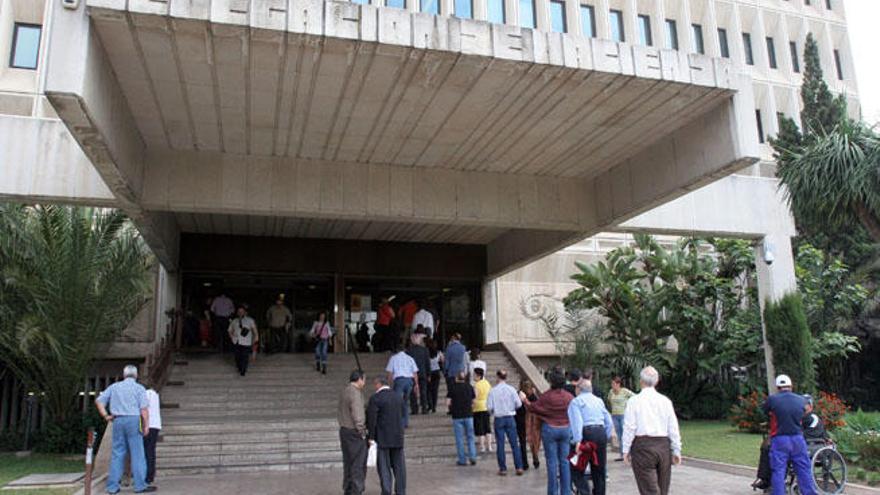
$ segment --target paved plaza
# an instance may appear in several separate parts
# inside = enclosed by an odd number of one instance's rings
[[[316,495],[341,493],[342,471],[337,469],[282,472],[238,473],[216,475],[161,477],[156,482],[161,494],[211,494]],[[497,476],[494,455],[486,460],[485,454],[476,467],[456,467],[451,457],[449,463],[409,465],[408,470],[408,494],[452,495],[473,494],[485,495],[538,494],[546,493],[546,473],[543,463],[537,471],[531,469],[519,478],[511,472],[505,477]],[[683,465],[673,468],[673,493],[691,495],[745,495],[753,493],[749,487],[750,478]],[[638,494],[630,468],[620,462],[612,462],[608,490],[608,494]],[[366,494],[372,495],[381,493],[375,468],[369,468]]]

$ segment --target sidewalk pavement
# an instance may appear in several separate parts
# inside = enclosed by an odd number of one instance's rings
[[[457,467],[453,455],[448,461],[431,464],[409,464],[407,471],[408,481],[407,492],[411,494],[449,495],[472,494],[486,495],[541,494],[546,493],[546,472],[543,458],[539,470],[530,469],[522,476],[515,476],[512,470],[504,477],[498,476],[494,454],[482,454],[477,466]],[[328,469],[283,472],[233,473],[192,476],[159,477],[157,481],[158,493],[196,495],[201,494],[328,495],[341,493],[342,469]],[[755,493],[749,487],[752,478],[685,465],[673,467],[673,482],[671,492],[675,494],[746,495]],[[606,489],[609,495],[638,494],[631,470],[624,463],[611,461],[610,466],[610,480]],[[366,495],[378,495],[380,491],[375,468],[368,468]]]

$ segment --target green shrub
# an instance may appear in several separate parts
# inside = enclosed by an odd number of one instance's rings
[[[785,296],[777,302],[768,302],[764,310],[767,339],[773,351],[773,358],[776,374],[788,374],[792,379],[796,388],[804,392],[813,392],[815,388],[815,374],[812,357],[812,337],[808,325],[801,297],[796,293],[792,293]]]
[[[867,477],[867,475],[866,471],[862,468],[857,467],[853,469],[853,476],[856,480],[861,481],[865,481]]]
[[[865,412],[860,409],[856,411],[847,413],[844,418],[845,423],[847,428],[859,432],[876,431],[880,431],[880,412]]]
[[[880,484],[880,473],[876,472],[868,472],[865,480],[869,485],[873,485]]]
[[[90,407],[86,414],[70,418],[63,422],[50,422],[40,431],[35,434],[33,446],[35,451],[47,453],[79,453],[84,452],[87,432],[88,427],[94,427],[96,432],[95,446],[98,444],[106,426],[105,422],[96,411],[94,407]]]

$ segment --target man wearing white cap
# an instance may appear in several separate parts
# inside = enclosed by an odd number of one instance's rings
[[[805,398],[792,392],[792,382],[790,376],[778,375],[775,382],[778,392],[770,396],[762,407],[770,420],[770,451],[772,495],[785,495],[785,480],[789,463],[793,465],[797,478],[799,493],[803,495],[813,495],[817,494],[812,474],[811,464],[805,439],[803,433],[802,422],[807,404]]]

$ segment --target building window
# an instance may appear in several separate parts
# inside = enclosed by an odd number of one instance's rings
[[[844,77],[842,68],[842,64],[839,50],[835,49],[833,52],[836,69],[838,80],[844,80]]]
[[[596,36],[596,28],[594,11],[594,7],[590,5],[582,4],[580,6],[580,15],[581,19],[582,33],[585,37],[592,38]]]
[[[826,6],[827,10],[833,10],[832,7],[832,1],[830,0],[826,0]]]
[[[721,57],[726,58],[730,58],[729,46],[728,42],[727,33],[725,29],[719,27],[718,33],[720,53]]]
[[[556,32],[563,33],[567,32],[566,19],[565,4],[564,0],[550,0],[550,11],[551,31]]]
[[[618,10],[610,10],[611,38],[613,41],[620,42],[625,42],[625,32],[622,12]]]
[[[12,48],[10,56],[10,67],[22,69],[37,69],[41,32],[41,26],[37,25],[20,23],[15,23],[13,33]]]
[[[389,7],[404,9],[406,8],[405,0],[386,0],[386,6]]]
[[[650,17],[647,15],[638,15],[638,20],[640,43],[645,46],[652,46],[653,44],[652,34],[650,21]]]
[[[676,21],[671,19],[665,19],[666,33],[666,49],[678,50],[679,48]]]
[[[692,24],[692,28],[694,40],[694,47],[696,52],[700,54],[705,54],[704,40],[703,37],[702,26],[698,24]]]
[[[811,0],[804,0],[804,4],[808,6],[811,5]]]
[[[528,28],[536,28],[535,17],[535,7],[534,0],[520,0],[519,5],[520,26]]]
[[[743,44],[744,48],[745,62],[748,65],[754,65],[754,61],[751,41],[751,37],[749,33],[742,33]]]
[[[488,0],[488,21],[493,23],[502,24],[506,23],[506,16],[505,9],[504,0]]]
[[[790,53],[793,72],[798,73],[800,72],[799,59],[796,42],[789,42],[790,48]]]
[[[426,13],[437,15],[439,14],[439,0],[420,0],[420,11]]]
[[[768,56],[768,60],[770,68],[775,69],[777,68],[777,62],[775,50],[775,46],[774,41],[772,37],[766,37],[767,52]]]
[[[369,5],[369,0],[351,0],[353,4],[354,3],[355,3],[363,5]]]
[[[764,143],[765,139],[762,121],[761,114],[760,110],[756,109],[755,113],[756,117],[757,128],[758,134],[759,143]]]
[[[473,17],[473,0],[454,0],[454,6],[453,4],[454,12],[454,16],[459,18],[472,19]]]

